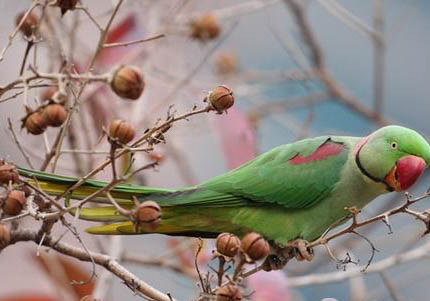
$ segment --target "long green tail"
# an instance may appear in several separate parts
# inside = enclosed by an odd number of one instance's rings
[[[214,213],[214,216],[225,215],[225,208],[216,208],[216,205],[224,199],[231,198],[231,196],[196,187],[191,187],[180,190],[175,190],[140,186],[128,184],[119,184],[110,191],[115,200],[125,209],[130,209],[134,206],[133,197],[141,201],[150,199],[156,201],[162,208],[162,223],[154,230],[142,228],[137,232],[133,223],[118,213],[114,206],[110,206],[105,195],[98,196],[91,201],[101,204],[93,208],[83,208],[79,210],[79,218],[90,221],[107,222],[112,224],[97,226],[86,229],[87,232],[94,234],[131,234],[160,233],[172,235],[208,237],[214,237],[230,225],[221,223],[220,229],[215,229],[213,220],[208,217],[208,210]],[[21,168],[17,168],[20,175],[29,179],[30,183],[38,187],[48,194],[55,196],[63,195],[65,191],[77,182],[79,178],[63,176]],[[82,199],[107,185],[107,182],[95,180],[88,180],[64,198],[68,199]],[[203,215],[201,210],[206,210]]]

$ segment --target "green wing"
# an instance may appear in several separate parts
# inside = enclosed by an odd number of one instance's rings
[[[329,195],[340,179],[341,171],[347,161],[350,148],[350,144],[344,139],[325,136],[316,138],[303,140],[298,142],[281,146],[260,156],[239,168],[228,173],[214,178],[199,186],[221,194],[230,195],[231,199],[223,199],[223,206],[227,206],[229,202],[237,202],[241,200],[243,204],[257,206],[269,203],[277,204],[287,208],[306,208],[314,205]],[[205,205],[204,201],[197,202],[193,205]]]

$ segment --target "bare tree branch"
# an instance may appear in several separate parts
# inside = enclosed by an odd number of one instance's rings
[[[175,301],[171,297],[159,291],[140,279],[122,266],[114,259],[110,256],[98,253],[90,252],[90,254],[82,249],[64,243],[49,235],[46,235],[42,243],[42,245],[49,247],[65,255],[71,256],[82,261],[91,261],[91,256],[96,264],[102,266],[124,281],[128,287],[137,291],[152,299],[159,301]],[[22,230],[11,231],[11,244],[24,241],[32,241],[37,244],[40,241],[40,237],[37,231],[28,230]]]

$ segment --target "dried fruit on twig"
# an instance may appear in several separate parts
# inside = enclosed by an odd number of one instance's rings
[[[52,103],[43,108],[42,117],[48,126],[57,127],[61,126],[63,124],[67,117],[67,112],[63,105],[55,103]]]
[[[78,2],[78,0],[57,0],[55,4],[56,6],[60,7],[62,16],[69,10],[74,10]]]
[[[3,184],[9,184],[9,182],[10,182],[14,183],[18,181],[19,176],[16,170],[14,165],[8,164],[4,164],[0,166],[0,183]]]
[[[24,35],[25,36],[29,38],[36,32],[38,24],[39,24],[39,20],[38,16],[33,13],[29,13],[26,17],[20,28],[20,30]],[[21,12],[23,13],[18,14],[16,18],[16,25],[17,27],[20,23],[25,14],[25,12]]]
[[[23,127],[25,127],[26,128],[28,133],[35,135],[39,135],[43,133],[46,129],[47,125],[45,120],[42,116],[41,112],[37,111],[35,111],[26,116],[23,120]]]
[[[241,242],[242,246],[242,250],[253,260],[259,260],[264,258],[269,255],[270,248],[268,243],[260,234],[253,232],[244,236]]]
[[[191,28],[190,34],[192,38],[202,41],[206,41],[217,38],[220,34],[221,30],[216,17],[212,14],[205,14],[192,21],[190,24],[190,30]]]
[[[145,84],[142,72],[138,68],[134,66],[122,66],[115,72],[111,82],[111,87],[114,92],[119,96],[123,98],[135,100],[139,98],[144,90]]]
[[[218,73],[224,75],[231,74],[237,71],[238,67],[236,56],[233,53],[225,52],[218,55],[215,61],[216,68]]]
[[[242,300],[243,297],[241,292],[239,288],[233,285],[227,285],[218,288],[216,294],[216,300],[219,301],[233,301]]]
[[[161,207],[156,202],[152,201],[144,201],[136,208],[134,213],[133,215],[136,222],[137,226],[142,226],[140,225],[144,224],[148,226],[152,229],[155,229],[160,224],[161,220]]]
[[[234,100],[233,91],[225,85],[222,85],[217,87],[213,90],[209,92],[207,98],[214,109],[216,109],[220,114],[223,110],[224,111],[233,106],[234,102]]]
[[[23,191],[15,190],[13,190],[9,192],[3,205],[3,211],[5,214],[15,216],[19,214],[22,210],[24,206],[26,201],[25,194]]]
[[[229,257],[233,257],[238,254],[240,247],[240,239],[236,236],[230,233],[222,233],[217,237],[216,244],[216,248],[218,252],[219,253],[225,256]]]
[[[111,122],[109,129],[109,133],[110,137],[118,139],[118,141],[124,144],[126,144],[133,140],[135,136],[135,131],[132,125],[126,121],[122,120],[115,120]]]
[[[9,244],[10,240],[10,232],[9,228],[5,225],[4,224],[0,224],[0,248],[2,248]]]

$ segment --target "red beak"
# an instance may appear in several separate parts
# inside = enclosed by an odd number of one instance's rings
[[[396,163],[396,164],[385,178],[386,183],[392,187],[396,191],[403,191],[411,187],[422,174],[426,167],[425,161],[421,158],[413,155],[409,155],[401,158]]]

